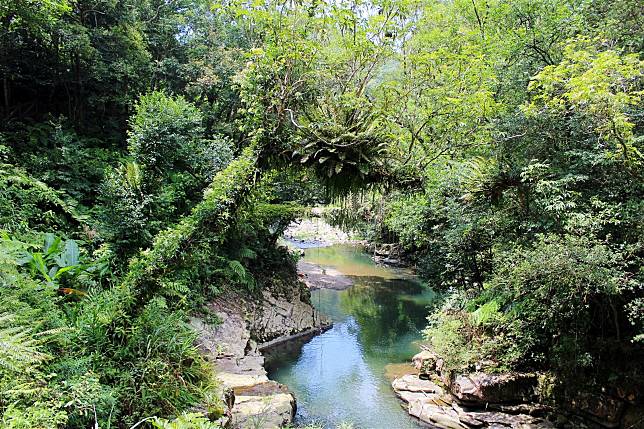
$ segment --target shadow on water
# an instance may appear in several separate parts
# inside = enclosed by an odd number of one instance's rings
[[[355,283],[354,287],[341,291],[324,289],[312,291],[312,301],[319,310],[330,317],[334,323],[333,328],[317,336],[285,344],[267,352],[267,369],[271,378],[289,386],[298,400],[297,423],[318,422],[329,428],[346,421],[353,423],[356,428],[370,429],[401,428],[415,428],[416,424],[401,407],[390,387],[390,381],[384,376],[387,364],[407,362],[418,350],[413,343],[421,338],[420,330],[426,325],[427,307],[435,297],[433,292],[424,286],[408,273],[377,266],[361,250],[347,246],[333,246],[321,249],[309,249],[304,260],[334,268],[351,277]]]

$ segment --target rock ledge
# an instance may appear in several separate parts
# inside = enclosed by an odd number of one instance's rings
[[[226,428],[255,428],[270,429],[282,427],[291,423],[295,413],[296,405],[295,399],[285,386],[268,379],[264,366],[264,358],[260,350],[272,344],[294,336],[326,328],[329,324],[311,305],[296,294],[289,299],[275,296],[264,290],[262,302],[257,304],[238,294],[230,293],[210,303],[208,307],[222,322],[214,327],[197,318],[190,322],[199,334],[198,341],[200,349],[214,363],[216,374],[226,393],[228,410]]]

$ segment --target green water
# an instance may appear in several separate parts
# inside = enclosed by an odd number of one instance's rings
[[[351,277],[356,284],[345,291],[318,290],[312,291],[312,301],[317,308],[334,322],[333,328],[318,336],[271,351],[266,358],[270,378],[287,385],[297,398],[296,424],[315,422],[331,429],[341,422],[351,422],[356,429],[401,429],[418,427],[414,420],[402,409],[390,386],[390,380],[385,374],[387,364],[408,362],[418,349],[414,342],[421,338],[420,330],[426,325],[427,306],[434,298],[433,292],[407,273],[375,265],[369,257],[358,249],[348,246],[333,246],[306,250],[305,261],[332,267]]]

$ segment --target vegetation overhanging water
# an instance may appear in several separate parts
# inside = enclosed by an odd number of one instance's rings
[[[540,373],[539,403],[607,427],[641,427],[644,421],[644,31],[642,0],[355,0],[337,1],[149,0],[0,0],[0,427],[61,429],[157,427],[221,429],[228,412],[220,391],[221,377],[196,342],[195,319],[214,327],[221,318],[211,312],[233,293],[261,307],[267,294],[295,298],[302,290],[292,255],[276,243],[288,224],[312,207],[333,225],[349,228],[374,245],[374,252],[414,263],[417,275],[446,297],[429,312],[425,341],[441,362],[440,374]],[[344,397],[339,410],[366,408],[370,398],[358,389],[370,373],[379,378],[388,353],[407,358],[403,342],[409,300],[423,297],[409,292],[386,295],[395,278],[362,271],[356,287],[346,292],[319,291],[319,306],[335,297],[338,305],[323,309],[343,321],[353,320],[354,344],[368,373],[357,373],[350,385],[361,394]],[[253,341],[295,332],[286,318]],[[399,353],[368,340],[402,341]],[[231,341],[225,337],[211,348],[217,356]],[[300,392],[300,414],[307,410],[307,396]],[[346,346],[339,362],[350,361]]]

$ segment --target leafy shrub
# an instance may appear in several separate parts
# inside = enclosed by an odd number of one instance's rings
[[[133,300],[128,289],[116,287],[104,291],[93,287],[87,296],[77,300],[68,299],[56,289],[46,285],[49,281],[39,269],[32,270],[19,264],[25,252],[38,247],[5,236],[0,242],[0,286],[3,290],[3,298],[0,302],[0,324],[11,324],[6,328],[0,325],[0,335],[5,343],[16,345],[0,350],[0,415],[5,427],[58,427],[66,423],[71,427],[86,427],[97,422],[100,426],[134,424],[138,419],[153,415],[175,415],[207,397],[215,386],[212,370],[205,362],[194,344],[196,333],[187,325],[185,314],[169,310],[162,298],[153,299],[140,309],[132,306]],[[43,253],[30,253],[31,259],[44,261],[47,276],[62,266],[77,267],[79,251],[75,243],[47,235]],[[67,278],[69,287],[76,287],[76,277]],[[95,272],[87,261],[83,265],[86,271]]]
[[[196,333],[187,325],[185,315],[168,309],[163,299],[153,299],[137,312],[128,289],[116,288],[91,294],[76,309],[71,321],[73,327],[72,338],[75,352],[84,357],[83,364],[76,368],[72,367],[69,362],[64,363],[65,369],[59,369],[73,379],[87,373],[96,374],[104,388],[96,391],[95,404],[105,404],[98,412],[99,417],[110,417],[115,421],[133,424],[142,418],[153,415],[168,415],[177,414],[199,401],[213,385],[212,369],[208,367],[194,344]]]
[[[10,232],[45,231],[52,230],[67,231],[78,226],[78,220],[73,210],[61,197],[60,193],[51,188],[44,183],[31,177],[22,169],[6,164],[0,164],[0,228]]]
[[[46,233],[43,246],[41,252],[25,252],[24,256],[18,260],[19,264],[30,268],[32,275],[36,274],[40,275],[47,285],[58,288],[60,287],[65,277],[72,275],[79,272],[81,268],[80,261],[80,250],[75,240],[63,240],[51,233]],[[80,292],[70,288],[64,288],[60,290],[66,293],[75,293]]]
[[[120,154],[119,148],[109,148],[104,140],[77,133],[72,127],[72,123],[64,117],[60,117],[33,124],[15,124],[16,131],[7,134],[7,140],[13,150],[9,155],[10,162],[21,166],[30,176],[58,191],[69,205],[81,205],[88,206],[94,203],[104,171],[108,166],[113,164]]]
[[[435,352],[444,359],[444,370],[459,370],[467,369],[470,364],[472,364],[475,357],[474,346],[466,332],[467,317],[462,315],[441,312],[434,315],[430,318],[430,323],[423,333],[430,343]]]
[[[495,274],[486,284],[482,294],[463,300],[458,311],[446,306],[431,317],[433,322],[425,333],[438,352],[445,355],[446,363],[455,367],[471,365],[477,360],[493,360],[499,368],[547,367],[566,373],[589,369],[596,365],[625,331],[623,303],[618,296],[636,285],[625,281],[622,257],[604,244],[570,236],[564,237],[544,236],[531,248],[518,248],[501,254],[496,261],[498,268]],[[478,355],[463,356],[463,349],[471,348],[472,342],[477,344]]]
[[[384,220],[386,226],[398,236],[400,241],[406,248],[423,247],[427,245],[429,238],[427,232],[426,224],[429,217],[429,204],[425,195],[418,194],[410,196],[400,196],[389,202],[386,216]]]
[[[157,91],[141,96],[136,106],[136,113],[130,121],[131,128],[128,140],[128,148],[134,159],[138,163],[153,177],[164,175],[173,170],[190,168],[201,142],[203,132],[201,115],[198,109],[182,97],[170,97],[162,92]]]
[[[145,193],[142,181],[142,173],[138,164],[131,162],[117,168],[108,170],[105,175],[105,180],[101,188],[101,198],[104,202],[106,208],[100,212],[102,226],[101,231],[104,238],[115,245],[117,249],[128,248],[132,251],[141,247],[150,242],[154,233],[148,224],[152,209],[152,196]]]
[[[0,301],[0,386],[0,422],[3,428],[48,428],[62,426],[68,419],[60,393],[55,387],[55,374],[49,366],[65,341],[65,316],[58,306],[59,299],[53,289],[49,288],[18,269],[18,258],[28,248],[28,244],[5,237],[0,241],[0,288],[4,297]]]
[[[170,97],[161,92],[153,92],[140,98],[132,121],[128,142],[130,160],[118,167],[107,170],[101,190],[101,199],[103,206],[100,212],[103,236],[116,246],[117,253],[131,256],[138,250],[149,246],[157,233],[175,222],[192,208],[202,196],[202,191],[210,180],[232,160],[232,145],[228,138],[217,136],[212,140],[204,139],[200,113],[196,107],[181,97]]]

